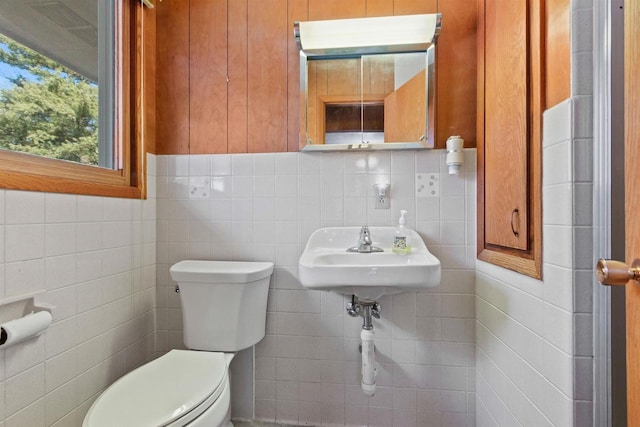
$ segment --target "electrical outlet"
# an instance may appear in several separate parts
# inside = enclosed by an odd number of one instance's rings
[[[375,183],[374,186],[374,192],[375,196],[374,209],[390,209],[389,184],[381,183]]]
[[[432,198],[439,197],[440,185],[440,173],[417,173],[416,176],[415,189],[416,187],[416,197],[421,198]]]
[[[376,199],[374,208],[377,209],[390,209],[390,201],[388,196],[382,196],[376,195]]]

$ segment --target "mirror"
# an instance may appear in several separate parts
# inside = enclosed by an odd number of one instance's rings
[[[427,52],[369,55],[353,58],[310,58],[306,63],[306,92],[303,116],[303,150],[377,149],[394,149],[427,148],[433,140],[433,124],[434,120],[433,49]]]
[[[435,102],[435,39],[440,26],[438,14],[296,23],[295,34],[301,47],[300,54],[301,107],[300,144],[301,151],[419,149],[434,147]],[[427,43],[418,43],[414,40],[406,41],[402,44],[388,45],[382,40],[370,40],[377,31],[360,39],[365,46],[347,47],[339,42],[341,24],[344,20],[351,30],[346,36],[351,39],[358,33],[357,28],[361,21],[368,21],[364,28],[369,32],[375,21],[386,29],[383,35],[392,38],[395,33],[402,33],[410,24],[397,21],[408,18],[420,24],[433,23],[432,29],[434,34],[425,36]],[[310,32],[316,39],[308,43],[309,48],[305,49],[304,24],[331,24],[329,41],[322,37],[322,32],[316,27]],[[410,36],[415,38],[416,28]],[[358,44],[350,39],[350,45]]]

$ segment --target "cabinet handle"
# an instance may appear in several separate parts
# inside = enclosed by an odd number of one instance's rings
[[[514,236],[519,237],[519,231],[517,230],[516,229],[514,225],[514,218],[517,214],[519,219],[519,210],[516,208],[512,211],[511,216],[511,229],[514,235]]]

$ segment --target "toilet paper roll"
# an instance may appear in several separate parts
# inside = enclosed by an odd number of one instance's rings
[[[21,318],[10,321],[0,325],[0,349],[6,348],[35,336],[48,328],[52,321],[52,317],[50,313],[46,311],[42,311],[33,313]]]

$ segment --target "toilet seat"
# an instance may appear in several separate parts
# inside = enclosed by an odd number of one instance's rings
[[[194,351],[190,350],[173,350],[157,359],[140,367],[121,378],[109,387],[93,404],[84,420],[83,427],[141,426],[184,426],[209,408],[228,387],[227,364],[223,353]]]

